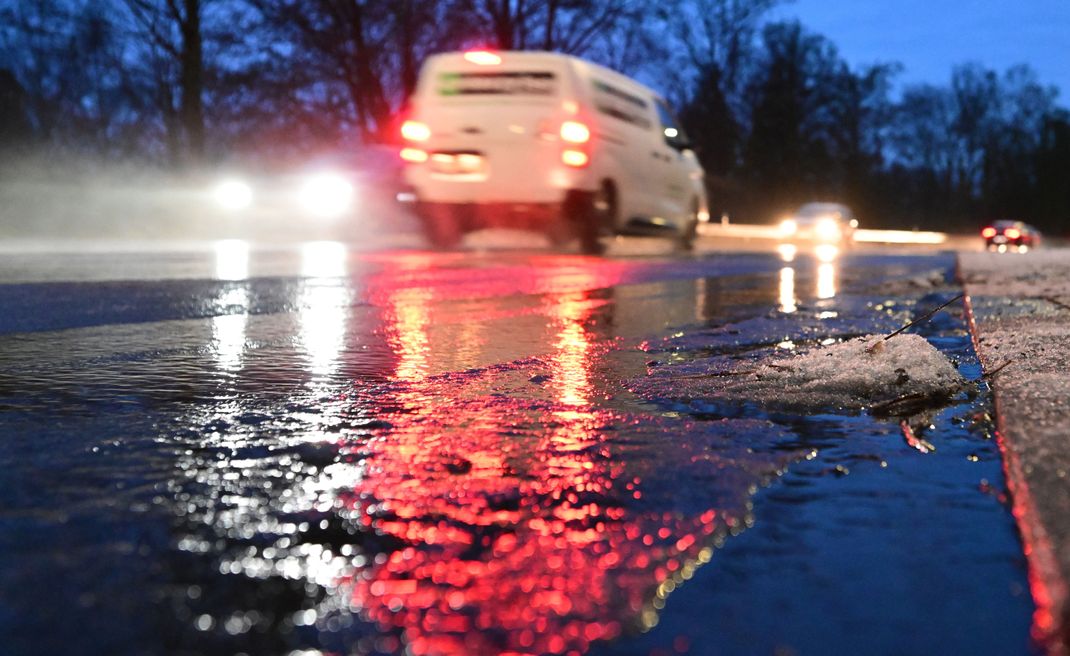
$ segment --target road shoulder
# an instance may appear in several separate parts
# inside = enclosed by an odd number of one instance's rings
[[[1015,516],[1021,532],[1030,570],[1030,582],[1037,609],[1034,619],[1034,637],[1053,654],[1067,654],[1070,643],[1070,607],[1066,574],[1070,573],[1070,449],[1066,443],[1070,433],[1070,377],[1066,372],[1070,347],[1070,249],[1051,249],[1023,254],[959,253],[959,276],[967,295],[967,308],[975,349],[993,388],[996,410],[996,424]]]

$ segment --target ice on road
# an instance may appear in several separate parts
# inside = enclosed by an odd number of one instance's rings
[[[905,397],[947,398],[965,387],[965,381],[950,361],[923,337],[915,334],[900,334],[884,342],[884,335],[875,335],[815,348],[805,353],[787,358],[776,358],[738,376],[723,376],[724,386],[720,390],[721,394],[759,401],[765,404],[816,409],[833,408],[858,410]]]

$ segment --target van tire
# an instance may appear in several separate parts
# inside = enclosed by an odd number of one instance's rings
[[[612,233],[616,223],[617,203],[616,189],[610,181],[604,181],[597,190],[588,199],[577,226],[579,234],[581,251],[585,254],[602,254],[606,249],[599,239],[604,235]]]
[[[427,204],[418,207],[418,214],[424,228],[425,235],[433,248],[439,250],[449,250],[455,248],[459,243],[463,234],[460,215],[456,208],[439,204]]]
[[[699,220],[698,219],[698,202],[696,199],[692,204],[691,210],[686,223],[683,227],[678,237],[678,244],[680,249],[684,251],[690,252],[694,250],[695,243],[697,236]]]

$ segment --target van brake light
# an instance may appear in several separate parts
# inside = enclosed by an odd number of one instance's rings
[[[471,63],[484,66],[490,66],[502,64],[502,59],[498,54],[483,50],[477,50],[464,53],[464,59]]]
[[[431,134],[430,128],[424,123],[411,120],[406,120],[401,127],[401,134],[403,138],[409,141],[420,142],[426,141],[430,138]]]
[[[1016,228],[1008,228],[1004,230],[1005,236],[1009,239],[1018,239],[1021,235],[1021,231]]]
[[[565,165],[577,168],[582,168],[588,165],[589,161],[589,156],[583,151],[570,149],[562,151],[562,161]]]
[[[560,135],[563,140],[570,143],[581,144],[588,142],[591,136],[589,128],[584,124],[580,122],[570,120],[563,123],[560,130]]]
[[[997,230],[993,227],[989,226],[982,230],[982,237],[987,239],[993,237],[997,234]]]
[[[422,163],[427,161],[429,157],[427,152],[423,150],[415,148],[403,148],[400,152],[400,156],[402,160],[413,163]]]

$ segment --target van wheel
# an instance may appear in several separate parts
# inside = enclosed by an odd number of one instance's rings
[[[605,249],[599,238],[605,234],[611,234],[616,222],[617,202],[615,190],[609,181],[603,183],[590,199],[590,205],[579,223],[580,250],[585,254],[602,254]]]
[[[462,228],[460,218],[455,208],[442,205],[425,205],[418,208],[418,214],[424,226],[425,235],[433,248],[441,250],[448,250],[456,247],[462,236]]]
[[[691,211],[686,222],[677,238],[679,249],[689,252],[694,250],[698,227],[698,201],[693,201]]]

